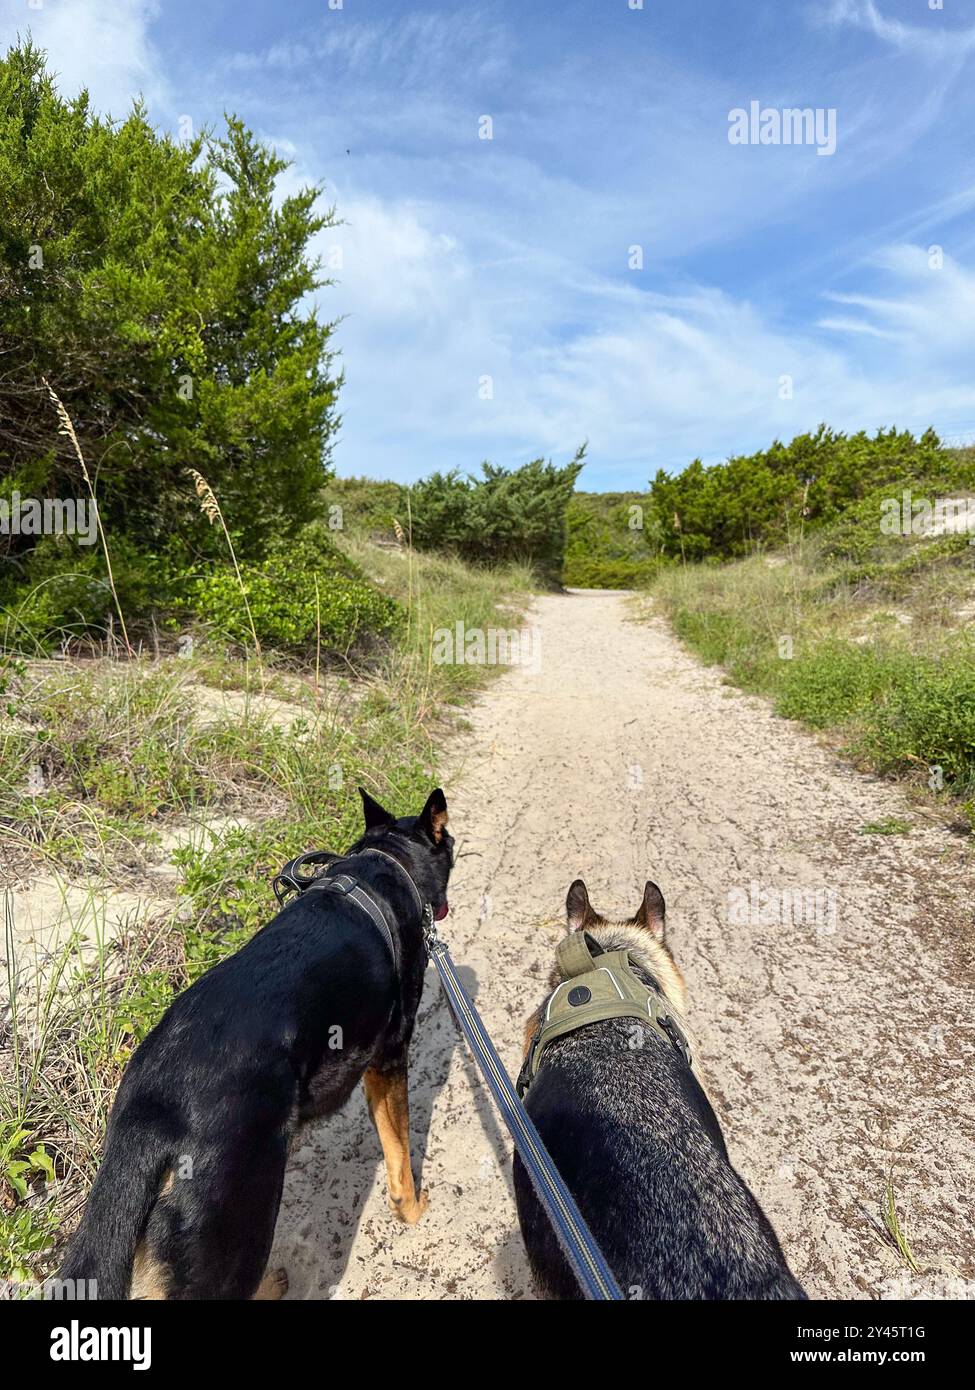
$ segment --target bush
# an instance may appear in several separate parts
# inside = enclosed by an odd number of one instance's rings
[[[357,566],[334,547],[323,528],[313,527],[257,565],[241,566],[242,579],[258,639],[269,646],[305,652],[317,643],[319,631],[322,647],[344,652],[359,640],[390,632],[400,624],[402,611],[397,603],[371,585]],[[234,569],[227,567],[216,568],[195,583],[192,602],[197,615],[213,625],[222,634],[244,645],[252,641],[250,623]]]
[[[93,115],[85,94],[67,102],[59,96],[42,53],[28,41],[0,56],[0,329],[4,368],[0,380],[0,497],[85,498],[81,469],[42,381],[48,378],[73,419],[90,476],[97,479],[99,510],[110,545],[123,609],[131,619],[166,606],[171,595],[159,584],[209,558],[219,560],[223,540],[200,513],[185,471],[195,467],[214,488],[240,556],[257,564],[296,514],[311,514],[327,474],[339,377],[333,369],[332,326],[310,307],[310,294],[325,283],[309,244],[335,220],[314,187],[281,197],[278,183],[287,165],[231,116],[222,139],[208,134],[182,143],[153,128],[139,103],[119,122]],[[33,637],[66,625],[102,625],[107,606],[100,548],[0,534],[0,604],[18,609],[41,582],[44,609],[30,629]],[[80,573],[84,579],[55,586],[53,576]]]
[[[567,513],[567,542],[562,579],[567,586],[595,588],[635,588],[649,583],[657,572],[660,562],[659,528],[655,512],[646,496],[636,493],[614,493],[600,494],[576,492],[571,499]]]
[[[661,562],[659,558],[650,558],[642,560],[629,560],[596,555],[567,556],[562,578],[564,584],[570,587],[600,589],[634,589],[648,586],[658,574]]]
[[[582,447],[571,462],[561,467],[537,459],[514,471],[483,463],[483,478],[463,477],[456,470],[445,474],[435,473],[412,488],[412,541],[419,550],[444,550],[476,564],[529,563],[545,580],[558,581],[563,568],[566,539],[566,514],[576,479],[585,461]]]
[[[943,476],[955,488],[975,479],[975,468],[961,457],[942,450],[937,436],[931,429],[917,440],[908,431],[879,430],[873,439],[862,432],[849,437],[823,426],[814,432],[796,437],[788,446],[777,441],[767,450],[706,467],[697,459],[675,477],[659,471],[651,486],[651,498],[661,522],[661,544],[666,554],[691,560],[710,556],[733,557],[786,541],[802,527],[809,529],[835,520],[851,505],[882,486],[895,487],[902,479]]]
[[[941,766],[946,784],[958,793],[969,794],[975,790],[975,648],[970,643],[951,652],[938,661],[914,659],[896,682],[892,682],[875,709],[871,710],[858,746],[882,772],[906,772],[921,763]]]
[[[405,534],[408,524],[407,486],[401,484],[359,477],[347,478],[331,477],[323,491],[323,503],[331,521],[333,507],[340,509],[336,516],[343,536],[368,537],[390,541],[396,541],[395,524],[399,524]]]

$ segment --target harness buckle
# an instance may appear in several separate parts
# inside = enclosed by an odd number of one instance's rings
[[[659,1017],[657,1021],[677,1050],[681,1052],[687,1065],[691,1067],[691,1055],[686,1038],[670,1014],[664,1014]]]

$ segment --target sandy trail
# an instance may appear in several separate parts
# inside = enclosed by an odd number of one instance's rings
[[[522,1021],[542,997],[570,880],[583,875],[595,905],[634,911],[647,876],[661,884],[668,906],[670,943],[688,979],[698,1055],[734,1160],[772,1219],[796,1273],[817,1297],[972,1296],[975,1252],[971,1220],[975,1131],[971,862],[963,841],[939,826],[919,823],[895,788],[850,770],[800,729],[772,716],[763,702],[730,691],[682,649],[661,623],[635,623],[620,595],[593,593],[540,598],[530,619],[541,630],[541,670],[513,669],[484,694],[452,756],[457,775],[446,786],[459,852],[445,933],[511,1074],[519,1068]],[[401,1227],[387,1210],[379,1149],[359,1094],[342,1113],[308,1134],[289,1171],[274,1256],[290,1270],[291,1297],[475,1299],[532,1297],[510,1186],[510,1145],[455,1033],[431,970],[412,1053],[413,1152],[432,1205],[417,1228]],[[877,1236],[862,1208],[876,1216],[893,1161],[899,1214],[924,1274],[914,1277]],[[753,882],[765,891],[807,890],[802,906],[752,912],[747,899]],[[860,827],[895,814],[916,823],[910,836],[863,835]]]

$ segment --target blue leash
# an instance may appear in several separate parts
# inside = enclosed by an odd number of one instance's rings
[[[425,926],[427,946],[453,1013],[463,1032],[476,1062],[490,1089],[543,1206],[586,1298],[595,1301],[623,1301],[623,1295],[596,1242],[504,1069],[476,1008],[458,979],[446,944],[434,934],[432,915],[428,910]]]

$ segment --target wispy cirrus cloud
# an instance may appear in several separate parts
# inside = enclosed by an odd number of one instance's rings
[[[949,63],[954,67],[960,66],[975,50],[975,26],[961,27],[946,22],[943,9],[926,9],[927,23],[911,23],[884,15],[875,0],[832,0],[831,4],[819,12],[821,22],[835,28],[852,27],[871,34],[900,51],[918,56],[936,63]]]
[[[452,12],[420,11],[390,15],[382,20],[349,21],[344,11],[323,10],[318,23],[287,40],[277,40],[261,50],[230,50],[220,59],[228,71],[254,72],[262,69],[279,70],[295,76],[325,62],[351,76],[367,75],[371,84],[392,70],[399,91],[420,84],[432,95],[431,86],[441,74],[448,76],[452,84],[462,71],[465,80],[502,77],[507,71],[510,40],[507,25],[475,6],[463,5]]]

